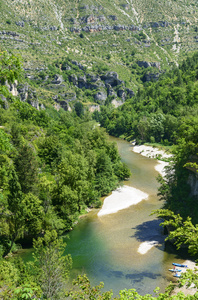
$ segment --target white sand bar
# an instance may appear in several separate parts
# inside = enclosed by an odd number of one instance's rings
[[[137,251],[141,254],[142,254],[142,255],[147,253],[150,249],[156,245],[157,245],[160,243],[156,241],[144,241],[146,242],[141,243]]]
[[[129,186],[123,186],[113,191],[111,195],[105,198],[103,205],[101,209],[98,214],[98,216],[101,216],[118,212],[118,211],[129,207],[138,203],[144,199],[148,199],[148,194],[145,193],[140,190],[137,189]]]
[[[165,167],[169,165],[169,163],[167,162],[162,161],[158,161],[158,163],[155,167],[155,170],[160,173],[160,174],[163,178],[166,174],[166,170]]]
[[[159,160],[161,156],[162,159],[167,159],[173,157],[173,155],[172,154],[168,154],[164,151],[157,148],[155,148],[151,146],[142,145],[138,145],[133,147],[133,151],[142,155],[143,156],[151,158],[158,158],[158,163],[155,167],[155,170],[159,172],[163,177],[166,175],[165,167],[170,163]]]
[[[160,156],[163,158],[169,158],[173,156],[171,154],[167,154],[164,150],[160,150],[157,148],[155,148],[151,146],[141,145],[137,145],[133,147],[133,151],[147,157],[154,158],[158,158]]]

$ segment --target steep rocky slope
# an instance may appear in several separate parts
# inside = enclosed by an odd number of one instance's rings
[[[0,6],[2,17],[0,23],[0,36],[1,50],[10,50],[22,56],[26,79],[29,85],[34,87],[38,98],[51,100],[60,98],[65,101],[69,97],[65,93],[72,95],[73,101],[80,100],[84,102],[98,103],[102,99],[103,103],[109,95],[113,100],[124,101],[127,96],[131,97],[144,81],[157,80],[159,73],[166,69],[168,65],[177,64],[190,51],[198,49],[198,29],[197,25],[198,13],[198,4],[196,0],[157,1],[151,0],[138,1],[126,0],[122,1],[118,0],[111,1],[97,0],[78,0],[74,1],[62,0],[22,0],[0,0]],[[113,86],[105,81],[104,76],[108,76],[107,72],[117,72],[113,74],[120,82]],[[99,79],[95,87],[90,88],[90,82],[96,82],[93,75]],[[69,64],[63,66],[64,59],[69,59]]]

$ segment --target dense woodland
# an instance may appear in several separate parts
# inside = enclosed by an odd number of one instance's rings
[[[73,227],[80,213],[84,213],[87,207],[97,207],[101,204],[100,197],[115,189],[120,181],[130,176],[129,170],[121,161],[115,144],[110,143],[104,129],[100,128],[92,117],[80,104],[76,104],[73,112],[57,111],[50,106],[43,110],[38,110],[10,95],[4,83],[19,80],[22,75],[22,70],[19,58],[2,52],[0,59],[0,92],[2,96],[0,112],[0,179],[1,183],[0,198],[0,248],[1,252],[0,299],[78,299],[113,299],[113,292],[101,292],[102,285],[92,288],[86,275],[78,277],[73,290],[67,291],[67,281],[72,263],[71,256],[61,256],[65,247],[60,236]],[[186,243],[192,256],[198,257],[198,234],[197,219],[198,213],[197,196],[192,196],[187,181],[189,168],[197,175],[198,131],[198,70],[198,54],[196,53],[180,65],[164,73],[158,82],[146,83],[144,89],[140,89],[136,96],[117,109],[113,109],[111,104],[101,107],[101,113],[94,113],[94,117],[112,135],[125,137],[130,140],[134,139],[138,142],[159,142],[166,145],[175,145],[175,159],[165,179],[160,178],[161,186],[159,192],[161,198],[165,200],[165,209],[156,212],[159,217],[164,219],[163,225],[173,227],[169,239],[176,238],[177,248]],[[156,290],[156,297],[150,295],[140,296],[135,290],[121,291],[119,299],[195,299],[196,296],[170,296],[172,286],[162,295]],[[5,257],[9,252],[17,250],[19,240],[23,246],[24,241],[33,242],[34,252],[33,261],[25,264],[19,258]],[[181,280],[181,284],[194,282],[198,286],[197,273],[188,271]],[[8,99],[9,107],[3,108],[3,96]]]
[[[125,138],[130,141],[135,139],[137,143],[151,142],[152,144],[157,142],[165,146],[171,146],[175,159],[169,168],[166,180],[160,178],[161,186],[159,192],[160,198],[166,200],[165,208],[172,210],[176,213],[180,213],[182,217],[191,216],[194,223],[197,223],[198,217],[198,207],[197,196],[193,196],[188,183],[189,169],[197,176],[198,130],[198,54],[197,51],[194,55],[190,56],[181,63],[179,67],[174,67],[161,75],[158,82],[145,83],[145,87],[139,90],[135,97],[127,101],[116,110],[110,105],[101,107],[101,113],[95,112],[95,117],[107,130],[109,134]]]

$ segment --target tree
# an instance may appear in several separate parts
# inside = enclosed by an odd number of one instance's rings
[[[22,192],[25,193],[32,192],[37,181],[37,165],[36,156],[32,146],[25,144],[27,145],[24,145],[19,148],[19,152],[16,158],[15,157],[15,162],[16,170],[21,187]]]
[[[42,229],[44,214],[42,205],[42,201],[36,196],[30,193],[26,194],[24,194],[22,198],[21,205],[23,208],[23,212],[22,212],[24,220],[25,220],[25,225],[24,230],[29,234],[27,235],[36,236],[40,233],[41,233]]]
[[[74,106],[76,114],[77,114],[77,116],[81,117],[82,116],[84,111],[83,104],[80,102],[76,102]]]
[[[66,280],[68,279],[69,271],[71,267],[72,263],[71,256],[69,255],[64,256],[63,254],[65,250],[66,245],[57,235],[56,230],[50,231],[52,232],[46,231],[44,237],[40,237],[33,242],[34,251],[33,258],[34,256],[34,261],[33,265],[30,262],[30,267],[33,266],[33,272],[35,274],[37,283],[41,287],[43,294],[43,299],[49,299],[54,300],[63,299],[66,291]]]
[[[23,214],[22,195],[21,187],[19,182],[18,177],[14,169],[11,172],[9,183],[9,192],[7,202],[7,207],[5,207],[2,216],[6,221],[8,225],[6,234],[9,236],[10,242],[11,240],[10,246],[5,254],[5,255],[10,252],[15,241],[19,238],[23,236],[25,221]]]

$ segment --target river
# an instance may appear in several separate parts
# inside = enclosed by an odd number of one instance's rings
[[[123,140],[110,137],[110,140],[116,142],[123,162],[127,164],[132,173],[131,178],[123,184],[133,187],[142,191],[150,195],[147,199],[120,211],[115,213],[98,217],[99,208],[92,210],[86,217],[81,219],[79,223],[69,235],[67,241],[66,253],[72,254],[73,264],[72,274],[73,278],[76,274],[87,274],[93,285],[99,284],[100,281],[104,282],[104,290],[113,290],[115,296],[118,294],[119,290],[135,288],[141,295],[148,293],[152,294],[155,287],[159,287],[162,293],[170,280],[174,281],[172,275],[168,270],[172,263],[176,258],[175,254],[170,254],[164,251],[164,238],[159,222],[155,217],[149,215],[153,210],[160,208],[162,204],[157,197],[157,191],[158,185],[156,178],[158,174],[153,167],[157,164],[156,160],[144,157],[132,151],[132,146],[127,142]],[[145,242],[152,242],[153,240],[159,243],[144,254],[138,252],[139,247]]]

